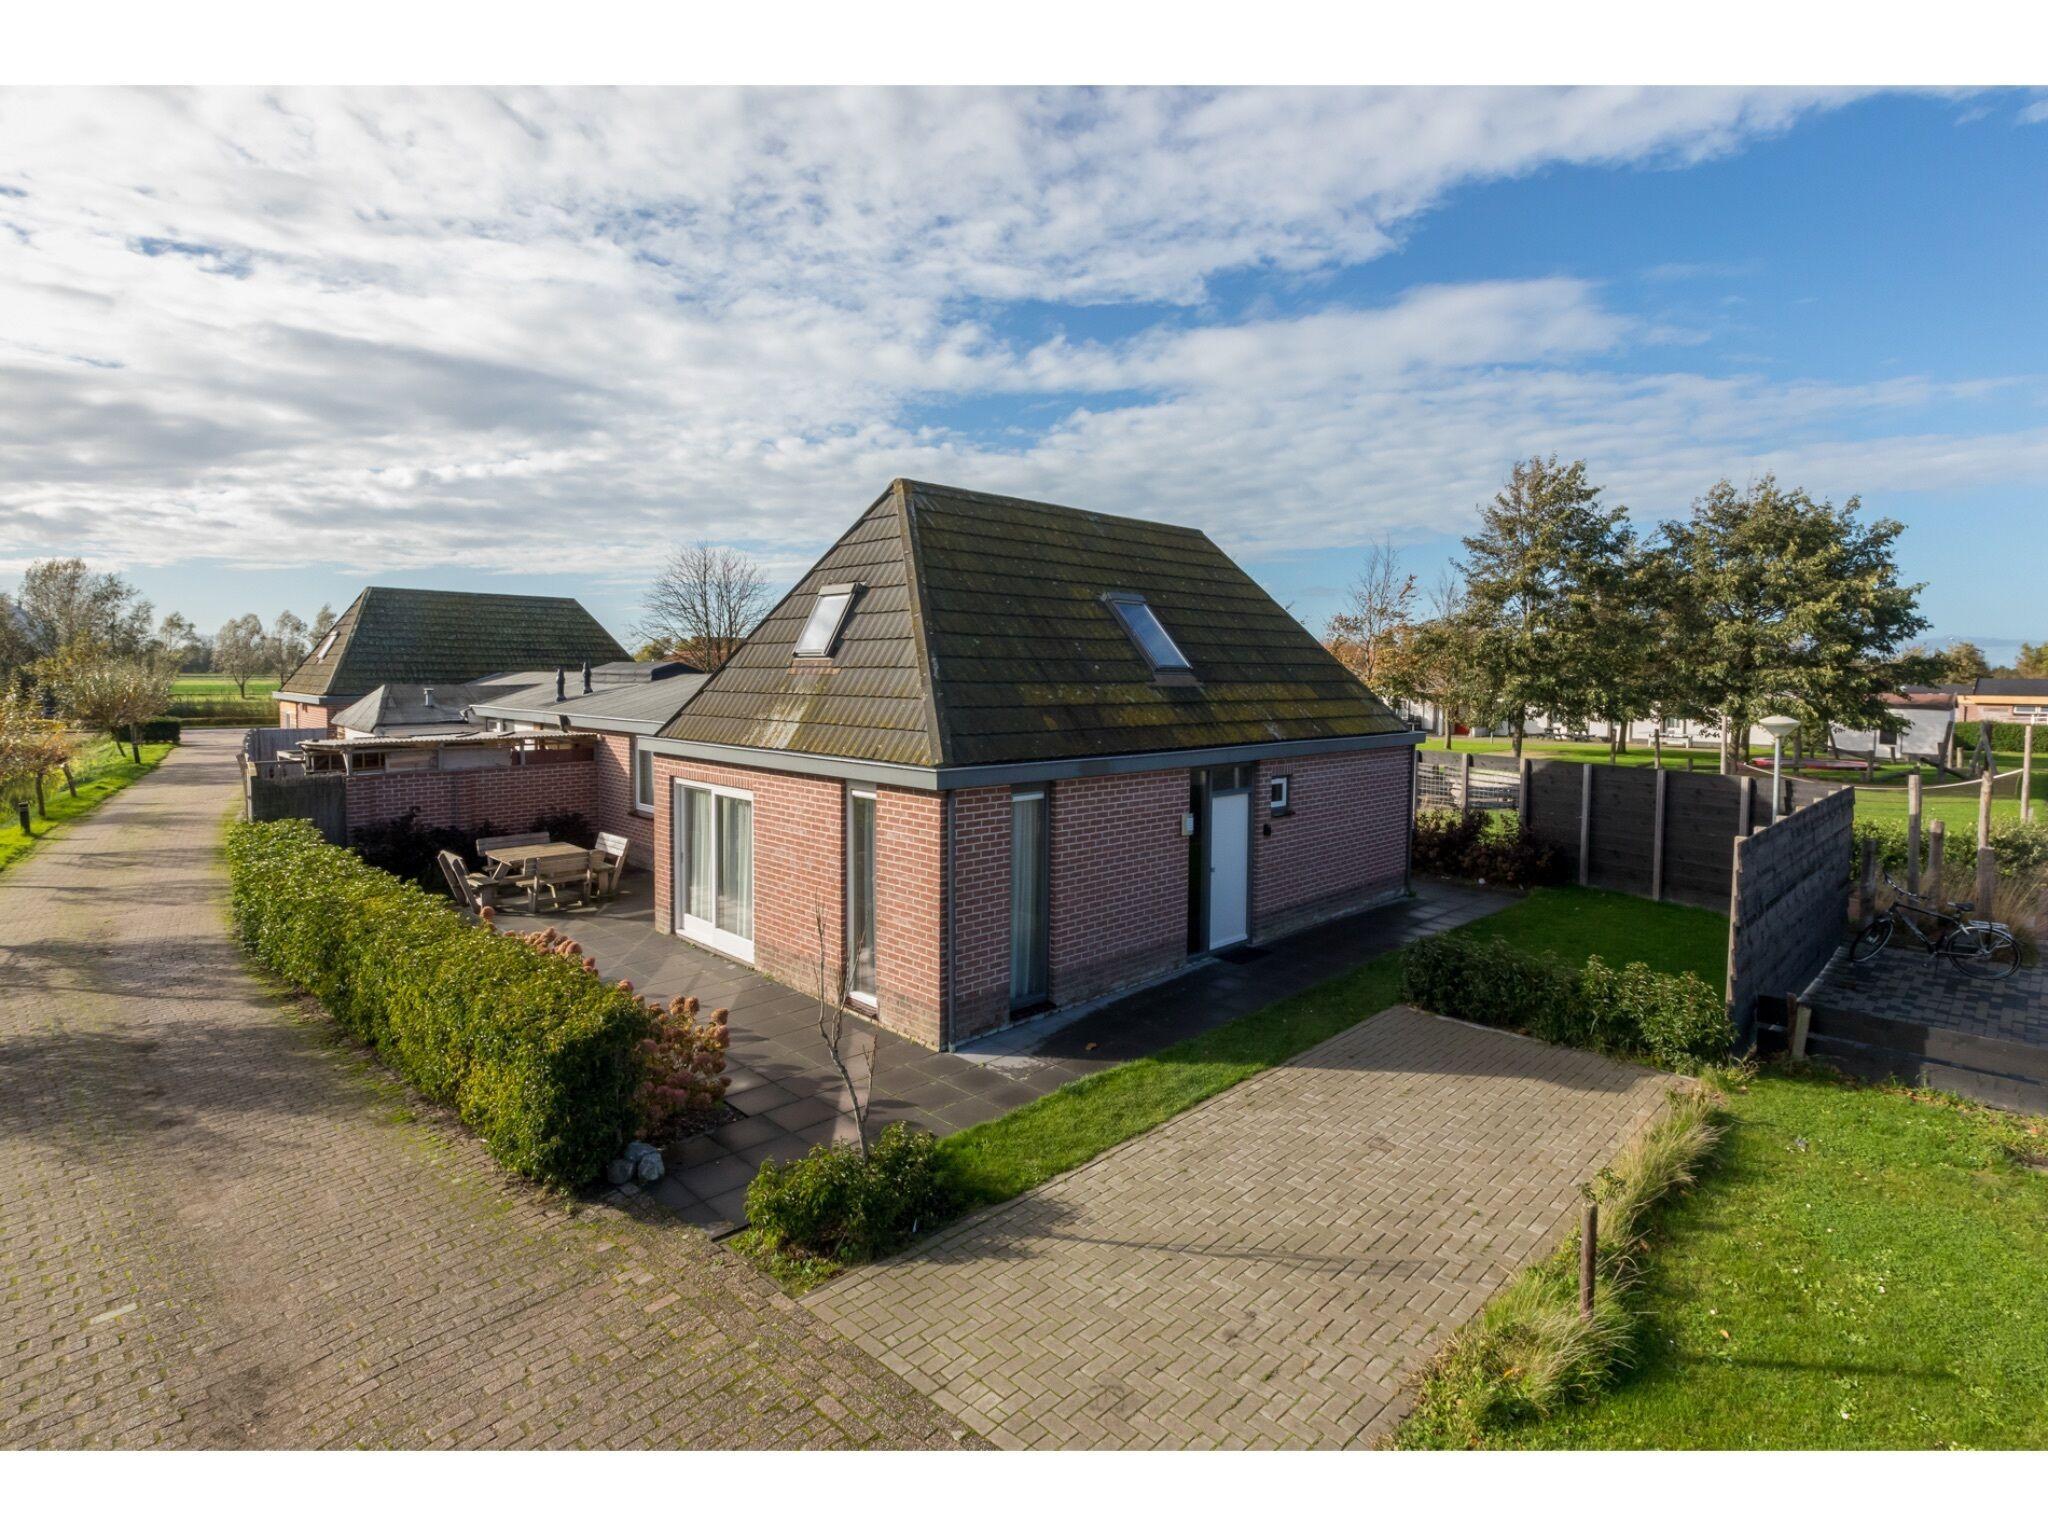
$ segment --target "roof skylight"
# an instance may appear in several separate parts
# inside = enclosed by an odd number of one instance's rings
[[[1177,644],[1154,613],[1148,601],[1140,595],[1128,593],[1109,593],[1104,599],[1150,664],[1158,671],[1191,671],[1191,665]]]
[[[832,654],[859,589],[858,585],[838,585],[821,588],[795,646],[794,654],[799,657],[826,657]]]

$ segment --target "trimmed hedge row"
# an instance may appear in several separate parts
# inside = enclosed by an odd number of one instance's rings
[[[2048,865],[2048,822],[1994,821],[1990,838],[1998,870],[2003,875],[2020,875]],[[1973,800],[1964,805],[1924,809],[1920,845],[1920,867],[1924,870],[1931,855],[1931,822],[1938,817],[1946,821],[1950,832],[1944,858],[1951,861],[1950,878],[1970,879],[1974,870],[1977,803]],[[1881,866],[1903,881],[1909,840],[1906,826],[1895,822],[1858,821],[1855,826],[1851,854],[1852,878],[1859,876],[1863,842],[1867,838],[1875,838]]]
[[[177,743],[181,742],[182,722],[176,718],[158,717],[142,722],[138,729],[141,743]]]
[[[1696,975],[1659,972],[1638,961],[1617,969],[1594,956],[1578,969],[1549,956],[1526,953],[1501,939],[1482,940],[1454,932],[1414,942],[1403,953],[1402,984],[1406,1000],[1431,1012],[1526,1033],[1554,1043],[1646,1058],[1669,1070],[1690,1071],[1728,1058],[1733,1042],[1723,998]]]
[[[579,965],[465,921],[444,899],[366,865],[352,853],[324,842],[310,822],[292,820],[232,826],[227,841],[235,931],[243,944],[277,974],[310,994],[426,1096],[452,1107],[505,1167],[550,1184],[573,1187],[593,1179],[634,1131],[639,1045],[649,1029],[645,1008]]]

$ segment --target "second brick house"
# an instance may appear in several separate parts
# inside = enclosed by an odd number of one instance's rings
[[[810,991],[841,991],[890,1030],[944,1050],[1027,1016],[1160,978],[1208,953],[1260,941],[1379,902],[1406,888],[1415,734],[1199,530],[899,480],[853,525],[656,737],[648,739],[658,926]]]

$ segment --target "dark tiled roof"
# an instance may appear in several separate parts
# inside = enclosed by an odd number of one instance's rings
[[[567,598],[425,590],[367,586],[336,623],[330,647],[322,636],[306,660],[278,688],[283,692],[320,696],[358,696],[386,683],[457,684],[508,671],[627,661],[627,652],[576,600]]]
[[[331,724],[342,728],[372,732],[398,727],[438,725],[460,728],[465,722],[465,707],[508,691],[512,684],[385,684],[333,715]]]
[[[2009,697],[2048,697],[2048,679],[1983,677],[1978,679],[1974,691],[1978,695],[1985,695]]]
[[[899,480],[810,571],[662,734],[680,740],[811,753],[898,765],[946,767],[1315,740],[1403,731],[1408,728],[1199,530]],[[1142,594],[1193,665],[1193,685],[1160,679],[1101,598],[1114,590]],[[847,581],[864,585],[830,664],[805,663],[791,653],[818,589]]]
[[[580,673],[572,669],[564,680],[565,697],[558,699],[552,673],[542,682],[493,698],[476,714],[519,720],[545,719],[550,724],[565,714],[577,727],[600,721],[621,721],[652,730],[669,721],[706,681],[706,674],[683,662],[621,663],[593,669],[592,692],[584,693]]]

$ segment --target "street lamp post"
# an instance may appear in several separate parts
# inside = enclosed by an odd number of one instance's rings
[[[1773,739],[1773,772],[1770,822],[1774,824],[1780,818],[1783,745],[1786,737],[1798,729],[1799,722],[1791,716],[1775,715],[1763,718],[1759,723]]]

